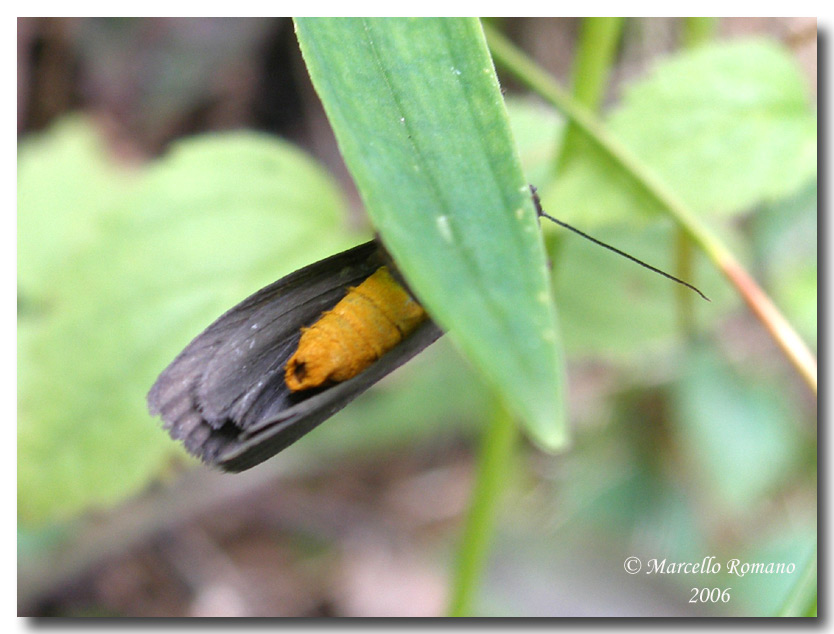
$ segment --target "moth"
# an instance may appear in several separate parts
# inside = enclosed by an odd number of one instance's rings
[[[204,461],[228,471],[242,471],[260,463],[295,442],[385,376],[437,340],[443,333],[414,298],[382,245],[374,240],[296,271],[262,289],[225,313],[192,341],[160,375],[147,396],[150,413],[161,417],[172,438],[183,441],[187,450]],[[690,289],[709,300],[699,289],[544,213],[534,186],[529,187],[538,214],[589,240]]]
[[[374,240],[301,269],[260,290],[222,315],[199,335],[164,369],[147,395],[150,414],[159,415],[172,438],[182,441],[187,450],[207,463],[235,473],[252,467],[286,448],[342,408],[375,383],[438,339],[442,333],[413,297],[382,246]],[[347,370],[331,358],[347,354]],[[321,367],[321,358],[337,368]],[[382,339],[373,341],[374,332]]]

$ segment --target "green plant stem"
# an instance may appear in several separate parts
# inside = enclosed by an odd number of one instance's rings
[[[691,241],[684,231],[678,228],[676,232],[675,250],[676,258],[675,275],[682,280],[693,281],[693,250]],[[691,338],[696,333],[694,315],[694,298],[687,288],[681,286],[680,288],[676,287],[676,301],[679,327],[684,336]]]
[[[692,48],[713,39],[718,25],[718,18],[710,17],[685,17],[684,22],[683,36],[681,44],[685,48]]]
[[[712,39],[717,25],[717,18],[690,17],[683,20],[682,47],[687,48],[694,48]],[[676,232],[675,250],[676,254],[676,276],[685,280],[693,280],[693,261],[694,251],[692,247],[692,243],[682,229],[678,228]],[[678,315],[678,320],[681,331],[686,337],[691,337],[695,334],[694,303],[693,297],[681,287],[676,294],[676,303]]]
[[[573,64],[571,88],[574,98],[592,112],[598,110],[605,93],[622,31],[623,17],[589,17],[583,19],[577,42],[577,47]],[[557,154],[556,169],[561,169],[575,155],[577,148],[584,140],[583,133],[569,120],[565,130],[560,150]]]
[[[812,617],[817,616],[817,549],[815,548],[801,575],[778,614],[781,617]]]
[[[508,465],[511,460],[518,432],[517,427],[508,412],[496,403],[496,412],[483,438],[478,461],[475,485],[468,514],[456,555],[453,583],[448,610],[448,616],[470,616],[475,596],[487,561],[503,487],[510,472]]]
[[[609,156],[632,181],[669,214],[687,237],[700,247],[736,289],[779,346],[783,352],[816,395],[817,389],[817,364],[813,354],[767,296],[724,245],[702,225],[684,203],[648,167],[608,133],[602,124],[544,71],[494,29],[484,24],[484,31],[495,62],[514,75],[517,79],[557,108],[593,143]]]

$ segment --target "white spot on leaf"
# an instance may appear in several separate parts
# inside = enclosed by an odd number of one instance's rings
[[[436,218],[436,222],[440,233],[443,238],[448,242],[452,242],[452,238],[453,238],[450,224],[449,223],[449,219],[446,215],[441,215]]]

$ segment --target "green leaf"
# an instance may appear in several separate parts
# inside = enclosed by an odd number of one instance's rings
[[[49,130],[23,143],[19,149],[18,174],[18,276],[19,290],[24,299],[33,300],[49,286],[55,271],[72,256],[73,252],[99,239],[97,221],[115,211],[118,192],[124,192],[131,182],[129,171],[119,167],[108,157],[104,143],[85,119],[79,116],[70,116],[61,120]]]
[[[796,417],[780,397],[778,390],[761,382],[751,383],[731,370],[711,350],[695,348],[683,361],[685,372],[674,392],[675,420],[681,444],[693,461],[694,471],[702,478],[702,484],[717,499],[725,514],[741,514],[759,502],[786,478],[789,470],[797,462],[801,436],[797,435]]]
[[[41,175],[27,180],[21,191],[19,214],[27,227],[48,227],[47,218],[76,231],[62,243],[59,236],[49,236],[57,251],[43,262],[29,261],[30,279],[40,280],[38,311],[19,311],[18,479],[19,517],[28,526],[70,516],[89,508],[113,504],[147,484],[181,450],[148,415],[144,398],[154,378],[188,341],[232,304],[282,275],[357,242],[340,230],[345,208],[333,181],[298,150],[273,138],[251,134],[221,134],[181,143],[166,157],[146,170],[137,170],[130,188],[97,170],[98,155],[88,150],[65,154],[60,162],[52,151],[68,143],[60,135],[22,153],[21,170]],[[93,195],[76,182],[77,194],[47,198],[30,190],[52,182],[51,175],[72,172],[98,174],[86,184],[110,192],[96,207],[97,213],[79,208]],[[88,126],[79,126],[74,132],[83,140],[95,134]],[[81,245],[74,235],[90,237]],[[21,260],[33,257],[22,251]]]
[[[563,445],[566,435],[563,410],[563,373],[555,315],[536,216],[512,140],[495,72],[477,19],[297,19],[296,28],[306,64],[335,133],[342,153],[376,228],[421,302],[525,425],[532,438],[551,450]]]
[[[816,174],[816,120],[805,81],[791,54],[771,41],[746,41],[702,46],[662,61],[648,77],[627,87],[622,103],[607,119],[607,129],[660,177],[694,212],[706,215],[739,213],[758,203],[792,193]],[[647,213],[658,208],[622,171],[590,144],[585,144],[583,156],[577,156],[543,193],[545,206],[564,219],[581,219],[583,225]]]

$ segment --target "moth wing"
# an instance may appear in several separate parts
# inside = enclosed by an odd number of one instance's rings
[[[311,324],[343,297],[348,286],[358,284],[385,262],[385,257],[375,242],[369,242],[301,269],[260,290],[225,313],[192,341],[160,375],[148,394],[150,414],[162,416],[165,427],[174,439],[182,440],[187,450],[209,463],[236,470],[253,466],[295,441],[376,381],[363,373],[350,381],[326,389],[292,394],[284,382],[283,367],[296,348],[302,327]],[[390,364],[411,346],[405,346],[376,368],[374,375],[384,376],[406,360]],[[257,447],[256,434],[266,442],[267,450]]]
[[[227,471],[241,471],[252,467],[282,450],[316,427],[385,376],[409,360],[439,338],[444,332],[428,319],[412,334],[357,376],[327,388],[285,411],[267,411],[262,420],[242,433],[234,444],[230,444],[216,456],[217,464]]]
[[[194,451],[205,433],[204,426],[217,430],[228,424],[270,386],[269,378],[274,372],[274,366],[283,363],[282,355],[297,337],[301,327],[314,320],[335,296],[337,302],[346,285],[365,278],[380,264],[379,247],[372,241],[299,270],[258,291],[222,315],[191,342],[160,375],[148,394],[148,403],[151,414],[161,416],[172,438],[184,440],[189,451]]]

